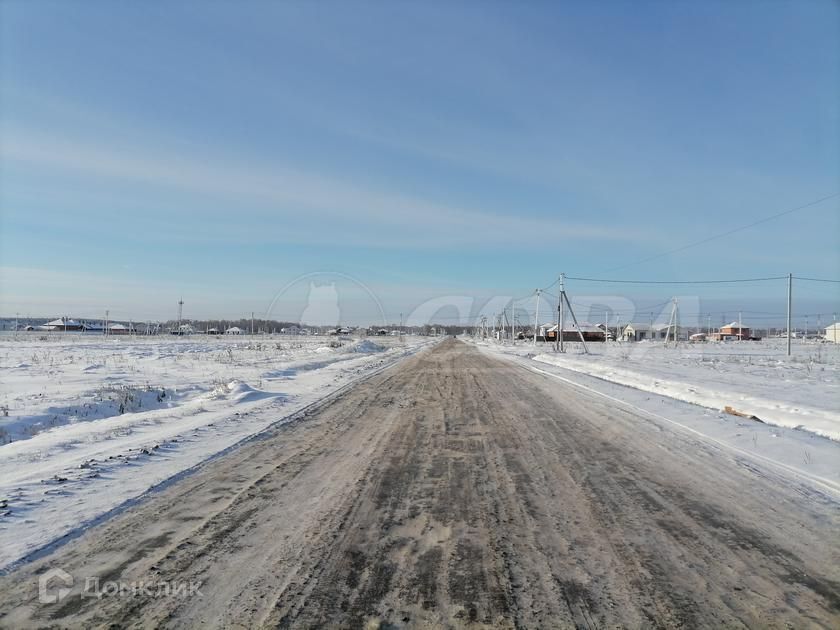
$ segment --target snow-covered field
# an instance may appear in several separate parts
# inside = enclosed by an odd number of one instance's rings
[[[322,337],[104,337],[79,334],[26,333],[0,336],[0,569],[101,516],[158,484],[354,381],[435,341],[428,338],[398,338],[341,339]]]
[[[580,343],[567,343],[568,351],[562,354],[555,353],[550,344],[538,344],[536,349],[528,342],[497,346],[502,351],[532,358],[536,362],[553,365],[594,376],[604,380],[722,411],[726,406],[775,426],[801,429],[840,441],[840,344],[798,341],[793,346],[792,356],[786,357],[784,339],[769,339],[759,342],[746,342],[681,344],[666,348],[662,342],[588,343],[590,354],[583,354]]]

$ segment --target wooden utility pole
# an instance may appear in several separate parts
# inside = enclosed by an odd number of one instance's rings
[[[534,327],[533,346],[536,348],[538,330],[539,312],[540,299],[541,293],[541,289],[536,289],[536,299],[535,322]]]

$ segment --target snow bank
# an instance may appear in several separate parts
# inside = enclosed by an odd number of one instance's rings
[[[374,353],[383,352],[386,348],[383,346],[366,339],[353,344],[350,348],[351,352],[364,353]]]
[[[656,343],[627,343],[589,344],[590,354],[582,354],[579,344],[570,344],[570,351],[558,355],[541,344],[536,353],[531,345],[495,346],[499,351],[527,357],[538,363],[553,365],[647,392],[658,394],[720,411],[727,407],[775,426],[805,430],[835,440],[840,440],[840,345],[802,342],[795,346],[793,356],[787,358],[782,340],[766,340],[761,342],[683,344],[675,348]]]

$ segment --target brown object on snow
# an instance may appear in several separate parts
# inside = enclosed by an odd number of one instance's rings
[[[754,415],[738,411],[730,406],[725,406],[724,411],[729,414],[754,420],[761,421],[761,419]]]

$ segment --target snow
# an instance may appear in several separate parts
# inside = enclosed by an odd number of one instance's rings
[[[770,425],[799,429],[836,440],[840,439],[840,346],[818,342],[795,343],[792,357],[786,357],[784,339],[768,339],[759,342],[741,341],[722,343],[682,343],[676,347],[665,347],[662,342],[588,343],[590,354],[583,354],[579,343],[568,343],[569,351],[562,354],[553,352],[550,344],[538,344],[536,349],[528,343],[498,347],[500,351],[526,356],[536,363],[553,365],[637,389],[721,411],[727,406]]]
[[[785,401],[786,408],[804,410],[790,399],[801,400],[800,386],[815,395],[810,405],[828,414],[837,408],[839,351],[830,344],[796,344],[792,358],[784,357],[784,339],[765,342],[736,342],[725,344],[707,344],[702,348],[690,347],[664,348],[661,343],[589,344],[592,356],[582,355],[575,344],[566,344],[572,349],[564,355],[534,349],[530,343],[522,342],[514,346],[482,341],[476,343],[482,351],[510,359],[526,368],[574,387],[586,394],[609,399],[613,404],[632,409],[644,421],[678,426],[702,439],[714,443],[740,461],[753,461],[775,468],[829,496],[840,497],[840,441],[819,435],[807,424],[813,421],[804,413],[799,421],[780,426],[761,416],[762,422],[722,412],[724,404],[732,404],[729,392],[746,384],[755,385],[764,377],[771,380],[760,390],[768,396]],[[720,404],[703,405],[653,386],[654,374],[668,370],[679,373],[684,389],[717,389]],[[609,369],[610,364],[620,364],[635,375],[630,384],[621,383]],[[839,426],[836,412],[829,432],[836,437]]]
[[[71,333],[17,333],[0,336],[0,570],[61,537],[70,535],[144,492],[355,381],[434,342],[428,338],[334,341],[325,347],[323,338],[276,336],[105,337]]]

